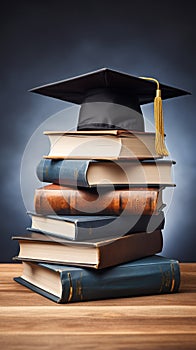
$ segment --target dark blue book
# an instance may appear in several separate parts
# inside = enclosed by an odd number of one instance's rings
[[[51,215],[45,216],[34,213],[27,213],[31,216],[32,222],[31,226],[28,230],[56,236],[62,238],[80,241],[98,238],[101,238],[113,236],[123,236],[128,233],[145,232],[150,232],[163,229],[165,221],[163,211],[156,215],[147,215],[105,216],[65,216]]]
[[[22,276],[14,279],[17,282],[37,293],[58,303],[65,303],[104,299],[158,294],[173,293],[178,291],[180,283],[180,271],[178,261],[155,255],[153,256],[122,264],[115,267],[107,268],[103,270],[94,270],[86,268],[65,266],[40,263],[23,262],[23,271]]]
[[[102,186],[108,186],[108,183],[117,186],[149,186],[147,185],[156,186],[173,186],[171,169],[174,162],[170,160],[129,160],[123,161],[93,160],[82,160],[78,159],[74,160],[67,159],[61,160],[42,159],[37,167],[37,175],[40,181],[76,187],[78,186],[83,187],[96,187],[98,184]]]

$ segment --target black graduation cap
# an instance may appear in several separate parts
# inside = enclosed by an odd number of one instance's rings
[[[155,122],[157,137],[164,137],[161,99],[167,99],[184,95],[190,94],[183,90],[161,84],[156,79],[150,78],[141,78],[106,68],[102,69],[68,79],[45,85],[30,90],[30,91],[69,102],[81,105],[79,115],[77,130],[122,129],[136,131],[144,131],[144,120],[140,106],[155,101],[155,113],[157,116]],[[158,153],[165,152],[160,150]]]

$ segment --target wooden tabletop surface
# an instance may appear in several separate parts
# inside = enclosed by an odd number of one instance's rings
[[[196,349],[196,264],[184,263],[181,266],[181,285],[179,293],[173,294],[103,300],[62,305],[57,304],[29,290],[13,281],[13,277],[20,276],[22,269],[20,264],[0,264],[0,349],[5,350],[58,349],[101,349],[105,350],[110,349],[148,349],[155,350],[159,349],[180,350]]]

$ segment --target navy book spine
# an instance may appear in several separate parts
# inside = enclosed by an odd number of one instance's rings
[[[90,160],[60,160],[42,159],[38,165],[36,171],[38,179],[43,182],[49,182],[62,185],[74,186],[89,187],[86,175]]]
[[[60,276],[62,287],[62,294],[60,298],[41,289],[26,281],[22,277],[15,278],[15,281],[48,298],[58,303],[79,302],[84,301],[136,296],[173,293],[178,291],[180,284],[180,270],[178,261],[158,256],[150,257],[119,265],[118,266],[101,270],[94,270],[85,268],[81,268],[46,264],[40,264],[45,268],[54,270],[61,275]]]

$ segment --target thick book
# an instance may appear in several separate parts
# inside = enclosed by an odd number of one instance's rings
[[[120,237],[111,237],[107,239],[102,239],[83,241],[79,241],[67,240],[49,236],[33,232],[22,236],[16,236],[12,239],[18,240],[20,248],[18,256],[14,259],[22,260],[26,260],[42,262],[63,264],[84,266],[93,268],[100,269],[148,256],[158,253],[162,250],[163,242],[162,232],[159,230],[148,233],[144,232],[127,235]]]
[[[130,215],[134,214],[141,215],[151,215],[159,212],[166,206],[163,202],[163,188],[156,187],[152,188],[125,188],[110,190],[106,188],[98,192],[96,189],[86,189],[62,186],[53,184],[50,184],[36,189],[34,195],[34,205],[36,213],[44,215],[51,215],[55,214],[62,215],[89,215],[87,216],[96,215]]]
[[[43,182],[50,182],[58,184],[70,186],[91,187],[96,187],[97,185],[106,186],[110,185],[119,186],[157,186],[161,185],[168,186],[173,186],[172,173],[172,165],[176,162],[169,160],[148,160],[140,161],[136,160],[120,161],[110,161],[102,160],[98,161],[94,160],[56,160],[42,159],[37,168],[37,175],[39,180]]]
[[[93,270],[85,268],[55,265],[39,263],[23,262],[23,272],[21,277],[14,278],[16,282],[21,284],[35,292],[50,299],[55,302],[60,303],[78,302],[103,299],[128,297],[169,293],[173,293],[178,291],[180,284],[180,270],[178,261],[176,260],[155,255],[149,257],[130,262],[102,270]]]
[[[155,151],[155,133],[151,132],[143,132],[119,130],[111,130],[107,130],[67,131],[47,131],[43,133],[48,136],[50,143],[50,147],[49,154],[45,156],[45,158],[56,159],[121,159],[131,158],[144,159],[161,158]]]
[[[45,216],[33,213],[28,213],[31,218],[31,227],[27,230],[43,233],[47,235],[53,235],[59,237],[80,241],[105,237],[122,235],[139,232],[151,232],[158,229],[163,229],[165,220],[163,211],[156,215],[137,215],[115,216],[65,216],[51,215]]]

